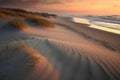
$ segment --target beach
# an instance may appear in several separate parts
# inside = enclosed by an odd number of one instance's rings
[[[73,21],[72,21],[70,17],[64,17],[60,16],[54,17],[53,16],[48,18],[39,16],[40,18],[50,21],[54,26],[47,27],[45,27],[49,25],[36,25],[34,21],[26,18],[22,17],[23,21],[27,24],[27,27],[20,30],[14,30],[13,28],[9,28],[10,24],[7,24],[7,21],[0,19],[1,30],[0,31],[0,80],[119,80],[120,78],[120,35],[114,33],[101,30],[89,27],[90,25],[85,22],[85,23],[81,22],[77,23]],[[6,25],[5,28],[1,28],[5,26],[2,25]],[[17,19],[16,15],[11,17],[16,17]]]

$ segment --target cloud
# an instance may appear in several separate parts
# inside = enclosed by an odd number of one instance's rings
[[[30,7],[36,5],[43,5],[48,4],[46,5],[51,4],[60,4],[62,2],[59,0],[0,0],[0,6],[7,7]]]
[[[33,3],[46,4],[54,4],[59,3],[70,2],[77,1],[75,0],[0,0],[0,4],[11,3],[9,4],[16,3],[16,4],[20,3],[18,4],[22,3],[29,4],[29,3]]]
[[[0,6],[14,6],[19,7],[17,6],[21,7],[19,6],[24,7],[28,7],[36,5],[42,5],[40,6],[44,5],[48,5],[57,4],[62,4],[72,2],[76,0],[0,0]]]

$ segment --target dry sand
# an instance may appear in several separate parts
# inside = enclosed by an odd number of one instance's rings
[[[89,29],[88,24],[81,24],[75,23],[70,20],[70,18],[60,17],[56,17],[58,18],[49,18],[47,19],[54,23],[56,27],[55,29],[44,28],[40,28],[37,24],[36,27],[31,26],[27,29],[23,31],[18,31],[8,30],[5,32],[1,31],[0,34],[0,56],[0,68],[0,80],[120,80],[120,35],[115,34],[102,31],[95,29],[90,28]],[[13,44],[15,41],[17,45],[23,46],[21,42],[21,40],[23,41],[26,46],[22,48],[18,46],[19,47],[8,48],[10,47],[16,44]],[[33,66],[25,66],[30,63],[31,62]],[[30,57],[31,58],[26,61],[26,57]],[[8,59],[6,60],[8,61],[4,60],[3,56]]]

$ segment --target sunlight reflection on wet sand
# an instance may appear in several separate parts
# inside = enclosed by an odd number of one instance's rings
[[[120,34],[120,30],[109,28],[97,25],[90,23],[89,20],[86,19],[73,17],[73,19],[72,20],[77,23],[79,23],[90,24],[90,26],[88,26],[88,27],[97,29],[109,32],[117,34]]]

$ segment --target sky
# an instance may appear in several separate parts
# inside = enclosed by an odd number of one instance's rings
[[[35,11],[42,11],[57,12],[64,12],[68,13],[66,12],[73,13],[88,14],[120,14],[120,0],[0,0],[0,7],[9,7],[18,8],[22,8]]]

